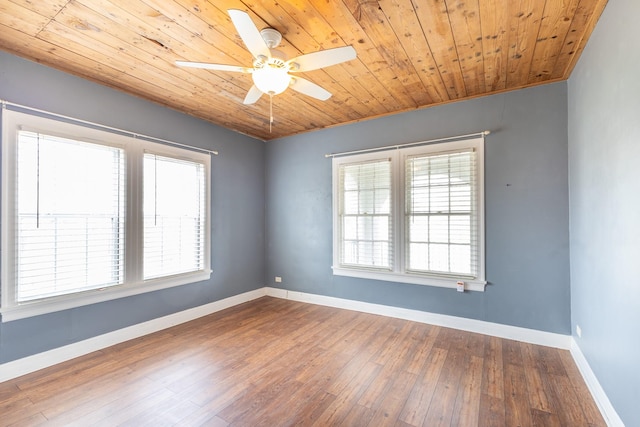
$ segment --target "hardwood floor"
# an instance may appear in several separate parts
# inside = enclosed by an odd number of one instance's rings
[[[560,350],[391,318],[265,297],[206,317],[115,346],[0,384],[0,426],[97,426],[332,426],[606,426],[568,351]]]

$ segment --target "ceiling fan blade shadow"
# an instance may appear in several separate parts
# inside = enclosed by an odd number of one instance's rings
[[[302,55],[291,59],[286,64],[297,64],[297,69],[294,65],[290,71],[295,72],[302,72],[314,70],[334,65],[351,60],[355,59],[357,56],[355,49],[351,46],[343,47],[325,50]]]
[[[254,84],[247,93],[247,94],[243,102],[246,105],[253,104],[258,101],[261,96],[262,96],[263,92],[258,89]]]
[[[332,94],[320,86],[308,80],[298,77],[293,77],[292,80],[291,89],[311,97],[324,101],[330,98]]]
[[[270,52],[269,48],[262,37],[259,31],[247,13],[243,11],[229,8],[228,13],[237,31],[247,48],[255,59],[261,56],[270,57]]]
[[[181,61],[175,61],[175,64],[179,66],[195,68],[234,72],[249,73],[253,71],[251,68],[237,66],[231,65],[220,64],[206,63],[197,62]]]

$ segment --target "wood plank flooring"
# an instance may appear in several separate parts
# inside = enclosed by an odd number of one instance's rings
[[[265,297],[206,317],[115,346],[0,384],[0,426],[327,426],[583,426],[606,426],[568,351],[544,347],[403,320]]]

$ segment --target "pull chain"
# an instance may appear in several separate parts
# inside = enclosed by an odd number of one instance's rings
[[[37,135],[37,157],[36,162],[37,160],[36,169],[36,228],[39,229],[40,221],[40,148],[41,136],[39,132]]]
[[[272,131],[272,125],[274,120],[273,115],[273,94],[271,93],[269,93],[270,101],[270,123],[269,121],[270,129],[270,134]]]
[[[158,185],[157,180],[158,182],[157,165],[157,155],[154,155],[154,226],[157,226],[157,220],[158,212],[157,214],[158,200],[157,202],[158,196]]]

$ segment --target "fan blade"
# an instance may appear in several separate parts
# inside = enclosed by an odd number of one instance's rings
[[[253,104],[259,100],[263,93],[254,85],[253,85],[248,92],[243,102],[246,105]]]
[[[298,77],[292,78],[292,83],[290,87],[294,90],[298,92],[317,99],[324,101],[330,98],[332,94],[323,88],[316,84],[308,80]]]
[[[343,47],[325,50],[299,56],[288,61],[286,64],[297,64],[297,67],[293,65],[290,70],[292,72],[302,72],[314,70],[334,65],[351,60],[356,58],[357,55],[355,49],[351,46]]]
[[[247,73],[251,73],[253,69],[244,67],[229,65],[219,64],[205,63],[197,62],[179,61],[175,61],[176,65],[186,67],[206,69],[222,71],[236,72]]]
[[[247,13],[239,10],[229,9],[228,13],[237,31],[247,48],[255,59],[262,55],[268,58],[271,56],[270,51],[259,31]]]

